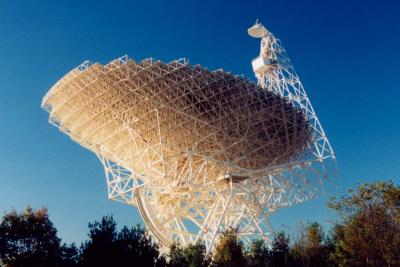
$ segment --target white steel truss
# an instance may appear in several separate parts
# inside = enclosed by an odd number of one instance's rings
[[[42,107],[50,113],[50,122],[77,142],[95,153],[103,164],[107,181],[109,198],[138,207],[145,223],[151,232],[163,245],[168,246],[175,240],[184,245],[201,239],[209,251],[219,233],[230,227],[237,227],[240,236],[245,242],[259,237],[269,242],[273,230],[268,217],[278,209],[313,198],[320,193],[323,181],[330,171],[336,171],[334,153],[297,75],[279,41],[259,23],[263,30],[260,56],[262,64],[253,64],[259,86],[242,76],[235,76],[222,70],[210,71],[199,65],[192,66],[184,59],[176,60],[169,63],[147,59],[138,63],[125,56],[104,65],[86,62],[70,72],[54,85],[43,99]]]

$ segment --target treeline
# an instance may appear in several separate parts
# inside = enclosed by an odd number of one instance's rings
[[[283,232],[277,232],[270,245],[259,239],[246,246],[238,239],[237,229],[230,229],[220,234],[214,250],[210,255],[206,253],[205,247],[201,242],[184,247],[174,244],[167,252],[162,254],[158,245],[141,226],[118,228],[113,216],[105,216],[100,220],[89,224],[88,240],[77,246],[73,244],[62,244],[56,229],[50,219],[46,209],[35,209],[28,208],[23,212],[12,211],[5,214],[0,222],[0,266],[15,267],[43,267],[54,266],[58,267],[115,266],[160,266],[164,267],[193,266],[211,266],[254,267],[259,266],[280,267],[291,266],[295,267],[344,266],[366,267],[371,266],[377,267],[388,266],[393,267],[400,266],[400,187],[390,182],[365,184],[337,198],[333,198],[327,203],[328,207],[338,214],[338,220],[327,233],[318,223],[304,223],[299,225],[297,232],[290,236]]]

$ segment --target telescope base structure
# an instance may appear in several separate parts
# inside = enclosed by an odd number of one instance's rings
[[[211,249],[218,234],[229,228],[237,228],[240,236],[243,240],[249,242],[256,238],[262,238],[269,244],[273,229],[268,219],[269,215],[275,211],[275,205],[283,196],[285,188],[278,184],[274,185],[269,183],[275,180],[271,176],[268,182],[247,178],[234,181],[239,177],[226,176],[210,182],[206,175],[208,168],[212,168],[211,164],[205,163],[201,166],[191,165],[193,159],[188,156],[185,169],[179,171],[185,172],[186,182],[171,182],[166,179],[150,180],[143,178],[115,163],[110,161],[98,154],[99,158],[104,165],[107,179],[109,198],[137,206],[144,221],[150,232],[163,245],[169,247],[174,240],[183,245],[203,241],[208,251]],[[200,176],[204,178],[203,182],[198,182]]]
[[[207,252],[211,250],[219,234],[229,229],[237,229],[239,238],[246,243],[250,243],[253,239],[263,239],[267,245],[271,245],[274,231],[268,217],[278,209],[305,201],[315,197],[321,185],[313,185],[326,170],[326,166],[322,163],[305,166],[295,166],[290,170],[276,169],[270,175],[240,178],[233,176],[227,175],[211,182],[207,178],[207,170],[213,165],[205,163],[201,166],[190,164],[196,160],[188,156],[185,168],[179,170],[186,178],[187,182],[171,182],[166,179],[151,180],[126,169],[117,163],[110,161],[98,154],[100,160],[104,166],[108,188],[108,194],[110,199],[123,202],[137,207],[144,221],[150,232],[163,246],[168,247],[175,241],[182,245],[186,245],[200,241],[204,242]],[[301,187],[295,181],[304,183]],[[204,182],[199,182],[201,176]]]

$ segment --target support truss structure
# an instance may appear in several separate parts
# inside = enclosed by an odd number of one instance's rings
[[[222,70],[210,71],[199,65],[193,66],[183,59],[166,63],[149,59],[137,62],[125,56],[104,65],[86,62],[74,69],[54,85],[43,99],[42,107],[50,113],[50,122],[81,145],[94,152],[103,164],[107,181],[109,198],[137,207],[151,233],[164,245],[168,246],[175,240],[184,245],[201,240],[205,243],[207,250],[211,249],[219,233],[231,227],[236,227],[242,240],[249,241],[255,238],[262,238],[269,242],[273,230],[268,217],[279,208],[303,202],[318,195],[328,172],[334,169],[334,153],[302,86],[283,48],[275,37],[266,30],[262,36],[261,55],[262,64],[253,64],[259,85],[241,76],[235,76]]]

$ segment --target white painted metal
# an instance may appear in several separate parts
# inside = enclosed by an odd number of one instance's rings
[[[43,100],[42,107],[50,113],[49,121],[81,145],[96,153],[104,167],[110,199],[137,206],[149,231],[164,245],[169,246],[174,239],[184,245],[201,239],[210,251],[219,232],[231,227],[238,227],[240,237],[246,242],[256,238],[262,238],[269,242],[273,229],[268,218],[277,209],[305,201],[318,195],[329,172],[335,170],[334,153],[297,75],[279,41],[259,23],[248,30],[252,36],[261,38],[260,56],[253,65],[259,86],[240,76],[234,76],[221,70],[210,71],[198,65],[192,67],[185,59],[166,63],[149,59],[137,63],[125,56],[104,65],[85,62],[69,73],[52,87]]]

